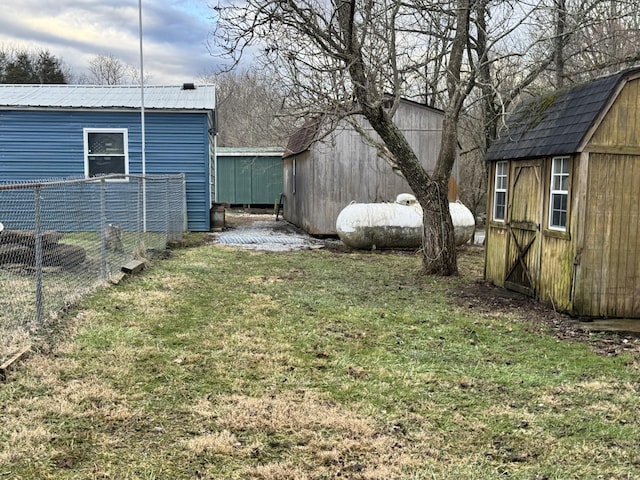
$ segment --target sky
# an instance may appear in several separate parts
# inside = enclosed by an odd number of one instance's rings
[[[98,55],[112,55],[125,63],[140,68],[140,48],[138,0],[0,0],[0,49],[11,49],[46,50],[69,66],[76,77],[87,73],[88,63]],[[201,83],[202,76],[214,72],[219,60],[212,56],[207,49],[208,37],[213,28],[213,10],[208,7],[210,0],[142,0],[143,38],[143,60],[145,76],[148,84],[167,85],[179,85],[186,82]]]

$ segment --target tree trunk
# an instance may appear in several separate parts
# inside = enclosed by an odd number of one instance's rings
[[[438,164],[442,169],[437,168],[432,176],[426,172],[402,133],[381,107],[377,109],[362,108],[367,119],[395,157],[399,168],[423,210],[423,238],[422,247],[424,272],[428,274],[447,276],[458,274],[456,249],[453,225],[449,210],[448,183],[452,165],[457,153],[457,130],[454,122],[446,116],[443,125],[443,137],[448,135],[448,139],[443,141]]]
[[[354,93],[364,116],[394,156],[400,170],[423,209],[423,243],[422,248],[425,273],[447,276],[457,274],[457,262],[452,220],[449,212],[448,193],[448,182],[457,153],[457,123],[463,99],[460,83],[460,70],[468,33],[469,0],[461,0],[457,16],[457,30],[453,46],[451,62],[453,70],[448,79],[450,104],[445,112],[441,148],[434,172],[431,176],[425,171],[407,140],[383,106],[376,91],[376,86],[368,76],[361,49],[354,35],[354,20],[356,8],[354,0],[344,0],[338,9],[338,17],[343,36],[343,41],[350,60],[347,67],[354,84]]]
[[[433,181],[433,187],[428,190],[428,195],[420,202],[423,209],[423,225],[422,260],[425,273],[430,274],[448,276],[457,274],[457,256],[453,224],[450,214],[448,194],[448,182],[439,182]]]

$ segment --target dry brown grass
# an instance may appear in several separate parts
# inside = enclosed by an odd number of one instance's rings
[[[403,470],[417,468],[425,454],[415,447],[414,440],[402,436],[392,427],[385,429],[375,417],[367,417],[310,391],[280,393],[260,398],[236,395],[219,397],[215,405],[208,403],[205,409],[198,408],[198,412],[208,418],[214,415],[218,427],[225,431],[242,432],[245,442],[237,441],[234,446],[238,453],[248,458],[260,456],[262,450],[280,439],[285,439],[285,449],[277,460],[248,470],[249,478],[272,480],[285,478],[300,479],[323,478],[335,478],[342,475],[354,475],[363,479],[387,479],[399,476]],[[425,438],[420,438],[418,445],[424,445]]]

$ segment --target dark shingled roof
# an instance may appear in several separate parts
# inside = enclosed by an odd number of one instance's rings
[[[287,146],[282,158],[286,158],[297,155],[307,150],[315,140],[322,123],[322,117],[313,117],[305,120],[304,125],[295,131],[289,138]]]
[[[577,152],[580,145],[589,130],[595,123],[599,115],[608,104],[620,83],[625,77],[640,72],[640,69],[635,68],[589,82],[567,90],[562,90],[520,105],[516,109],[508,120],[507,129],[498,140],[493,143],[486,154],[485,160],[502,160],[572,154]]]

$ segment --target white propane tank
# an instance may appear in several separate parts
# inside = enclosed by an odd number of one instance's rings
[[[412,194],[400,194],[397,198],[395,203],[353,203],[344,208],[340,213],[336,221],[336,229],[339,237],[344,244],[354,249],[417,248],[421,245],[423,232],[422,209]],[[460,202],[451,202],[449,206],[454,228],[455,241],[458,246],[471,241],[475,230],[475,220],[470,210]]]
[[[475,219],[473,214],[465,205],[460,202],[449,202],[449,208],[454,228],[455,241],[456,245],[462,245],[471,241],[473,238],[475,230]]]
[[[422,235],[422,211],[415,208],[395,203],[352,203],[343,209],[338,216],[336,222],[336,229],[339,237],[344,244],[354,249],[393,248],[411,248],[420,246]]]

